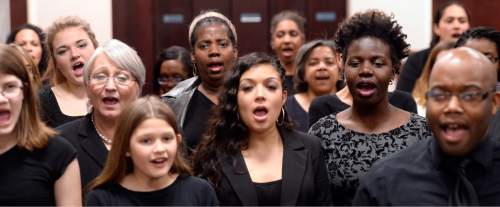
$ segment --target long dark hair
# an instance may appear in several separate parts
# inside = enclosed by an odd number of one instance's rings
[[[214,118],[210,120],[208,130],[202,141],[198,146],[194,156],[194,173],[208,179],[213,185],[217,186],[220,180],[221,174],[221,161],[228,158],[233,158],[240,150],[248,148],[249,131],[246,125],[238,118],[238,110],[237,97],[241,76],[253,66],[260,64],[270,64],[279,72],[281,79],[281,84],[284,91],[285,89],[284,80],[285,72],[277,66],[276,60],[264,53],[251,53],[238,59],[234,67],[233,72],[225,82],[224,89],[219,105],[217,106]],[[286,130],[290,130],[294,127],[285,110],[285,113],[280,115],[283,119],[283,123],[279,125]]]
[[[47,45],[46,39],[46,35],[41,28],[38,27],[34,25],[28,23],[20,26],[11,31],[12,32],[8,35],[6,43],[8,43],[7,44],[16,42],[15,41],[16,36],[21,30],[28,29],[34,31],[37,35],[40,41],[42,52],[41,59],[38,65],[37,64],[40,75],[43,75],[46,70],[48,66],[49,58],[49,51]]]

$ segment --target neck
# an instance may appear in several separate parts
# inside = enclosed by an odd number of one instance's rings
[[[10,134],[0,136],[0,155],[1,155],[9,150],[17,144],[17,140],[12,134],[14,133],[10,132],[12,133],[8,133]]]
[[[295,69],[296,71],[295,65],[292,61],[292,63],[288,63],[282,62],[281,63],[285,70],[285,75],[288,76],[294,76],[295,74]]]
[[[87,95],[85,87],[82,85],[77,85],[73,84],[68,81],[65,82],[60,84],[61,88],[62,88],[67,91],[74,95],[75,97],[82,98],[87,98]]]
[[[260,151],[269,151],[268,149],[274,148],[274,147],[278,146],[282,146],[282,142],[281,137],[277,128],[278,127],[274,127],[266,131],[260,133],[250,132],[249,141],[249,146],[247,150],[248,151],[254,151],[258,149]]]
[[[222,86],[216,87],[211,86],[205,83],[201,83],[198,87],[198,90],[208,98],[216,105],[218,105],[219,101],[219,99],[218,98],[222,89]]]
[[[153,178],[146,176],[142,174],[133,172],[133,173],[129,174],[120,182],[122,186],[123,186],[128,189],[135,191],[144,192],[149,192],[163,189],[169,186],[177,179],[178,175],[179,174],[172,174],[168,173],[167,175],[157,178]]]
[[[383,123],[378,121],[381,120],[386,120],[387,116],[390,112],[391,108],[389,102],[388,104],[388,99],[387,97],[378,103],[374,105],[369,106],[358,104],[354,102],[351,108],[351,114],[353,121],[359,121],[363,123],[371,123],[374,125],[374,126],[377,125],[372,123],[374,123]]]
[[[111,140],[113,139],[116,126],[116,119],[111,119],[101,115],[96,111],[95,110],[93,114],[92,115],[93,122],[95,126],[97,132],[105,138]]]
[[[353,104],[352,97],[352,95],[349,90],[347,86],[346,86],[340,90],[336,94],[336,96],[343,102],[350,106],[354,105]]]

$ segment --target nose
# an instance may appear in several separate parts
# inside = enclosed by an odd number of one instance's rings
[[[105,85],[105,89],[108,90],[113,91],[111,90],[116,90],[116,84],[113,77],[109,77],[106,82]]]
[[[362,63],[360,67],[359,76],[364,77],[371,77],[373,74],[373,69],[371,64],[367,63]]]
[[[23,48],[26,52],[31,53],[33,51],[33,47],[28,44],[27,44],[23,46]]]
[[[154,151],[152,152],[157,153],[162,153],[166,151],[166,144],[161,140],[163,139],[156,139],[154,149]]]
[[[0,95],[0,104],[3,104],[8,102],[8,98],[5,96],[3,92],[1,92]]]
[[[71,60],[73,61],[79,58],[80,56],[79,49],[78,49],[75,47],[70,47],[71,56]]]
[[[209,48],[209,57],[215,57],[220,56],[220,50],[219,46],[215,44],[211,44],[211,46]]]
[[[256,89],[256,99],[257,101],[261,101],[265,100],[265,90],[263,86],[258,86]]]
[[[458,97],[454,95],[452,97],[451,95],[449,102],[445,105],[444,112],[445,113],[463,113],[463,109]]]

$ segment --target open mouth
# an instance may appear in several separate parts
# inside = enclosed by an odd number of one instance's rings
[[[74,70],[82,69],[84,67],[84,63],[82,62],[76,62],[72,65],[73,69]]]
[[[463,139],[465,136],[469,128],[466,124],[458,123],[443,123],[445,124],[440,124],[439,126],[442,132],[443,138],[448,142],[457,142]]]
[[[363,82],[356,84],[356,88],[359,93],[362,96],[369,97],[367,96],[372,96],[376,91],[377,87],[375,83],[371,82]]]
[[[254,115],[257,121],[264,121],[266,118],[268,113],[268,109],[266,107],[260,106],[256,108],[255,108],[253,112]]]
[[[283,55],[284,56],[292,56],[294,51],[294,48],[292,47],[284,47],[284,49],[283,47],[281,51]]]
[[[224,67],[224,64],[221,62],[212,62],[214,63],[209,63],[207,68],[208,68],[209,71],[213,73],[218,73],[222,71],[223,71]]]
[[[167,160],[167,158],[156,158],[150,161],[150,162],[154,164],[162,164],[166,162]]]
[[[0,122],[8,121],[10,119],[11,115],[10,111],[8,110],[0,110]]]
[[[321,75],[316,75],[315,78],[317,80],[330,80],[330,76],[329,75],[319,74]]]
[[[451,37],[456,38],[458,38],[462,35],[459,33],[455,33],[451,35],[453,36]]]
[[[102,100],[103,103],[109,105],[113,105],[118,103],[119,101],[119,99],[115,97],[104,97]]]

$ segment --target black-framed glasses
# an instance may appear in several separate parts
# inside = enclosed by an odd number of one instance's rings
[[[491,54],[483,54],[493,63],[497,63],[499,59],[499,58],[494,56]]]
[[[184,77],[183,77],[179,75],[175,75],[173,76],[161,76],[157,78],[157,83],[160,85],[166,85],[170,82],[173,83],[177,83],[182,81],[183,79],[184,81]]]
[[[469,104],[473,104],[478,103],[482,101],[487,98],[490,93],[496,92],[495,88],[490,90],[485,91],[481,90],[469,90],[463,91],[459,93],[455,93],[438,89],[431,89],[430,91],[426,92],[426,97],[428,101],[431,101],[437,103],[447,103],[450,101],[452,96],[457,96],[460,102],[462,103]]]

